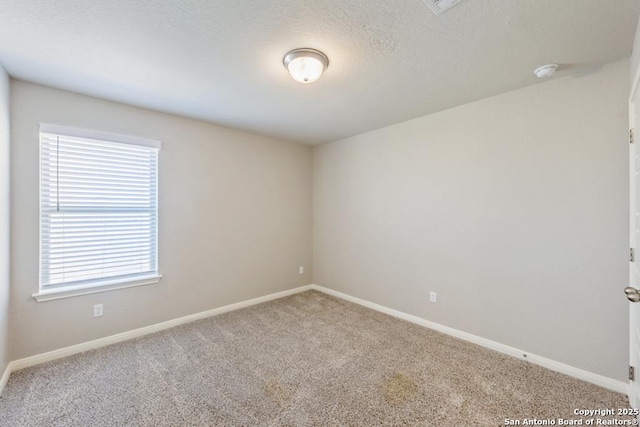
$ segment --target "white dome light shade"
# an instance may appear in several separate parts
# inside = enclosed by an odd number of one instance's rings
[[[322,52],[312,49],[296,49],[286,54],[283,61],[293,79],[304,84],[312,83],[318,80],[324,71],[328,66],[329,62],[327,57]]]

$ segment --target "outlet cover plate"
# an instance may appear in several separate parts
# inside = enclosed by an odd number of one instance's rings
[[[93,306],[93,311],[94,317],[99,317],[103,315],[103,304],[97,304]]]

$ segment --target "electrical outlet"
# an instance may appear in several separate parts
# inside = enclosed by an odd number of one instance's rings
[[[437,302],[437,292],[433,291],[430,291],[430,302],[435,303]]]
[[[304,266],[300,266],[299,269],[299,274],[303,274],[304,272]]]
[[[93,306],[93,311],[94,317],[99,317],[103,315],[103,304],[97,304]]]

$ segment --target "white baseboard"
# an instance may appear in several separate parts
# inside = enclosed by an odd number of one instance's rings
[[[577,368],[540,356],[446,326],[412,315],[317,285],[313,284],[292,289],[190,315],[141,328],[75,345],[29,357],[10,362],[0,380],[0,396],[6,384],[11,373],[25,368],[79,353],[139,337],[205,318],[232,311],[313,289],[336,297],[443,333],[538,365],[557,372],[624,394],[628,394],[628,384],[623,382]]]
[[[329,295],[402,319],[481,346],[523,360],[530,362],[543,367],[623,394],[628,395],[629,387],[628,383],[616,380],[537,355],[465,332],[452,328],[412,315],[336,291],[314,284],[310,288]]]
[[[198,320],[247,307],[269,301],[306,291],[311,289],[311,285],[307,285],[296,288],[275,293],[245,301],[240,302],[182,317],[129,331],[52,351],[21,359],[10,362],[5,374],[8,380],[8,373],[14,372],[25,368],[72,355],[124,341],[139,337]]]
[[[11,372],[11,368],[10,364],[8,364],[5,370],[0,378],[0,397],[9,379]]]

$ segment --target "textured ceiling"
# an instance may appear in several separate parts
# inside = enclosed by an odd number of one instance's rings
[[[316,144],[346,137],[539,82],[531,72],[536,66],[554,61],[561,64],[558,77],[629,57],[640,7],[639,0],[466,0],[438,17],[420,0],[18,0],[0,0],[0,60],[12,77],[81,93],[214,122],[308,144]],[[294,83],[281,63],[285,52],[298,47],[311,47],[324,51],[331,61],[325,76],[311,86]]]

